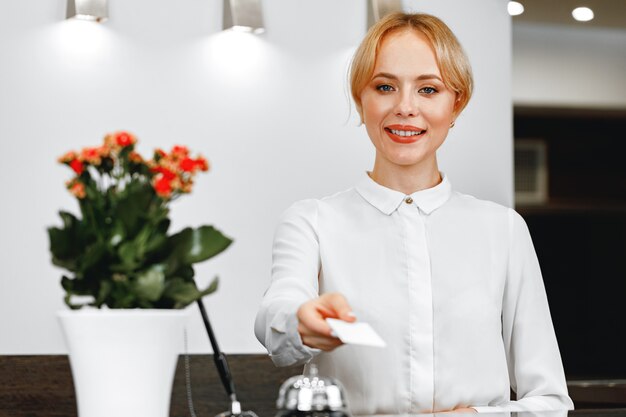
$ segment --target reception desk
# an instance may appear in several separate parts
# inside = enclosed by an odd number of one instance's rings
[[[0,356],[0,417],[77,417],[75,394],[68,357],[64,355],[41,355],[37,356]],[[280,386],[287,378],[301,373],[302,367],[275,368],[267,355],[230,355],[228,359],[243,410],[252,410],[260,417],[273,417],[277,412],[275,404]],[[626,381],[571,381],[568,387],[577,409],[573,411],[534,413],[488,413],[489,416],[516,417],[626,417]],[[229,409],[229,402],[219,379],[211,355],[190,355],[191,389],[196,414],[201,417],[211,417]],[[183,357],[180,357],[171,396],[170,417],[185,417],[190,415],[187,402],[187,390]]]
[[[479,416],[494,417],[609,417],[626,416],[626,408],[611,408],[607,409],[591,409],[552,411],[515,412],[503,412],[483,413],[477,414]],[[426,414],[396,415],[392,416],[386,415],[366,416],[369,417],[427,417],[435,416],[440,417],[453,415],[454,416],[471,416],[476,414],[458,412],[444,412],[446,413]]]

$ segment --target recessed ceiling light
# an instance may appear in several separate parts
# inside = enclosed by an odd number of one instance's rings
[[[578,7],[572,11],[572,16],[578,21],[580,21],[584,22],[592,20],[594,18],[594,14],[592,10],[590,8],[586,7]]]
[[[524,12],[524,6],[520,3],[516,1],[509,1],[507,7],[508,12],[511,16],[515,16],[520,15]]]

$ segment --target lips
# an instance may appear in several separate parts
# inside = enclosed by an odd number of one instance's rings
[[[424,134],[427,130],[422,128],[410,125],[388,125],[384,129],[387,135],[395,142],[404,144],[413,143],[420,139]]]

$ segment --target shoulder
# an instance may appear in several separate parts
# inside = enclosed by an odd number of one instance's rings
[[[349,189],[337,192],[331,195],[320,198],[312,198],[299,200],[291,204],[283,213],[281,218],[294,216],[311,218],[317,216],[320,211],[333,210],[344,210],[359,200],[359,196],[354,187],[349,188]]]
[[[300,200],[293,203],[280,215],[280,223],[289,222],[304,222],[315,228],[317,224],[320,213],[326,214],[330,212],[349,212],[351,205],[358,203],[359,198],[355,188],[353,187],[346,190],[338,192],[328,196],[320,198],[312,198]]]
[[[492,201],[480,199],[471,195],[454,191],[450,199],[450,206],[455,209],[464,211],[469,214],[491,216],[507,218],[516,211],[508,207]]]
[[[454,191],[449,201],[448,208],[459,216],[463,217],[465,221],[469,221],[476,222],[483,225],[490,225],[506,231],[509,235],[513,235],[527,232],[527,226],[522,216],[512,208],[506,206],[489,200],[480,199],[470,195]]]

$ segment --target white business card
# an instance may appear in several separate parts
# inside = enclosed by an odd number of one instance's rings
[[[368,323],[360,322],[351,323],[341,320],[330,318],[325,319],[338,338],[345,344],[353,344],[378,347],[385,347],[386,343],[375,331]]]

